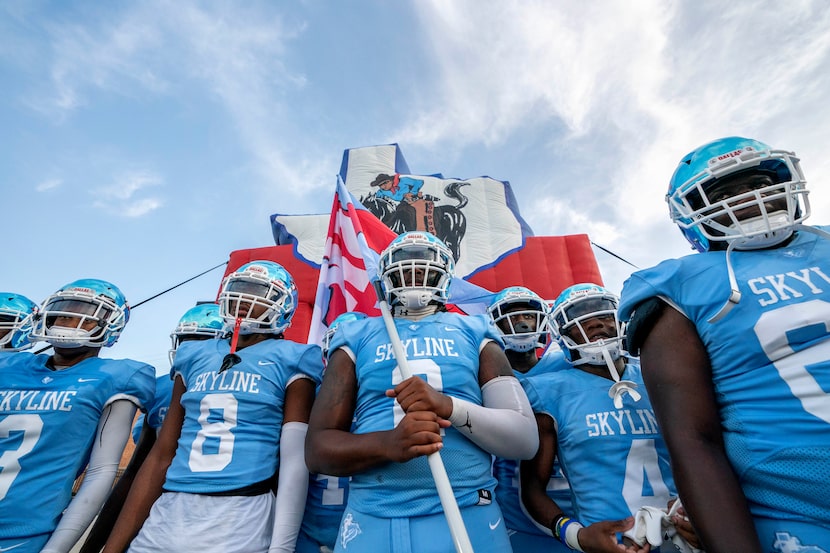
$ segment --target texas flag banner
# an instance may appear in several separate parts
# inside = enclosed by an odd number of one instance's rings
[[[372,283],[377,277],[377,266],[380,253],[397,235],[353,198],[342,180],[338,178],[319,275],[317,289],[307,343],[320,343],[327,327],[337,316],[348,311],[357,311],[372,316],[380,316]]]
[[[503,258],[523,248],[527,238],[533,236],[532,230],[520,215],[518,205],[509,182],[485,176],[460,179],[446,177],[442,174],[412,174],[397,143],[389,145],[347,149],[344,153],[340,175],[347,188],[361,204],[397,234],[409,231],[425,231],[434,235],[447,245],[455,260],[456,276],[468,278],[480,271],[499,264]]]
[[[397,235],[357,201],[338,177],[323,257],[320,267],[317,289],[307,341],[319,344],[329,324],[339,315],[348,311],[357,311],[372,316],[381,316],[372,282],[378,279],[377,270],[380,254]],[[494,296],[493,292],[457,277],[452,279],[450,286],[451,309],[460,309],[469,314],[484,313]]]
[[[521,250],[534,233],[521,216],[509,182],[486,177],[464,179],[446,178],[440,173],[424,175],[412,174],[397,144],[345,149],[339,175],[355,200],[397,234],[409,231],[428,231],[444,242],[453,254],[457,276],[467,279],[500,263],[506,257]],[[328,214],[308,215],[275,214],[270,217],[275,244],[291,244],[296,254],[315,266],[319,266],[325,250],[326,231],[329,221]]]

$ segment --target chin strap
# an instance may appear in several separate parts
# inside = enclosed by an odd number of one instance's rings
[[[755,248],[743,248],[751,239],[730,241],[726,251],[726,260],[730,289],[730,296],[720,310],[707,321],[711,324],[718,322],[726,316],[741,300],[741,292],[739,291],[737,281],[731,259],[731,255],[734,250],[751,249]],[[798,224],[793,227],[793,232],[798,231],[802,231],[813,234],[826,239],[830,239],[830,233],[821,229],[808,225]],[[782,239],[788,238],[791,234]]]
[[[730,242],[725,253],[730,290],[730,295],[727,301],[715,315],[708,319],[708,323],[713,324],[724,318],[739,302],[741,298],[741,293],[739,290],[732,263],[731,258],[732,253],[738,245],[744,242],[744,240],[735,240]]]
[[[437,312],[438,306],[434,304],[421,308],[408,308],[398,305],[393,307],[393,313],[394,317],[402,318],[410,320],[419,320],[429,315],[431,315]]]
[[[614,362],[607,348],[603,347],[602,350],[603,356],[615,383],[610,388],[608,394],[613,400],[615,408],[620,409],[623,405],[623,394],[629,394],[635,402],[641,400],[641,394],[636,391],[637,384],[629,380],[622,380]]]

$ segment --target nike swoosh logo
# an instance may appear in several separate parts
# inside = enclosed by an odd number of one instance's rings
[[[446,326],[445,325],[444,330],[448,332],[454,331],[458,331],[459,329],[454,327]]]
[[[258,361],[258,365],[262,366],[269,365],[276,365],[276,363],[275,362],[261,361],[262,360]],[[1,551],[0,553],[2,553]]]
[[[29,541],[27,541],[8,547],[4,548],[0,548],[0,553],[2,553],[13,550],[26,544]]]
[[[91,382],[99,380],[100,379],[94,379],[96,378],[90,379],[78,378],[78,382],[80,383]],[[3,553],[4,550],[0,549],[0,553]]]
[[[489,527],[491,530],[495,530],[500,524],[502,520],[500,517],[495,523],[488,523]]]

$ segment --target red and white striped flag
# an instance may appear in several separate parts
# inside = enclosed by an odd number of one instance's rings
[[[380,316],[377,306],[377,298],[371,282],[377,278],[377,267],[380,254],[397,235],[354,199],[342,180],[338,177],[323,258],[320,268],[317,290],[308,337],[308,343],[320,343],[327,327],[337,316],[348,311],[358,311],[371,316]]]

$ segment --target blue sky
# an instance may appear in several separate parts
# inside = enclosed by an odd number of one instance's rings
[[[736,133],[798,152],[812,191],[813,223],[828,223],[830,168],[830,13],[824,1],[555,2],[526,0],[295,2],[60,2],[11,0],[0,4],[0,166],[5,230],[10,233],[0,270],[0,289],[22,293],[39,302],[58,287],[77,278],[104,278],[117,284],[134,304],[227,259],[229,251],[272,244],[268,215],[275,213],[319,213],[328,211],[343,149],[398,142],[413,173],[469,178],[484,175],[511,182],[524,217],[538,236],[583,233],[643,268],[691,250],[668,218],[663,194],[679,157],[705,141]],[[137,358],[167,371],[168,334],[182,313],[196,302],[215,297],[221,272],[216,271],[136,309],[123,336],[107,356]],[[599,251],[595,252],[607,286],[618,293],[631,268]]]

